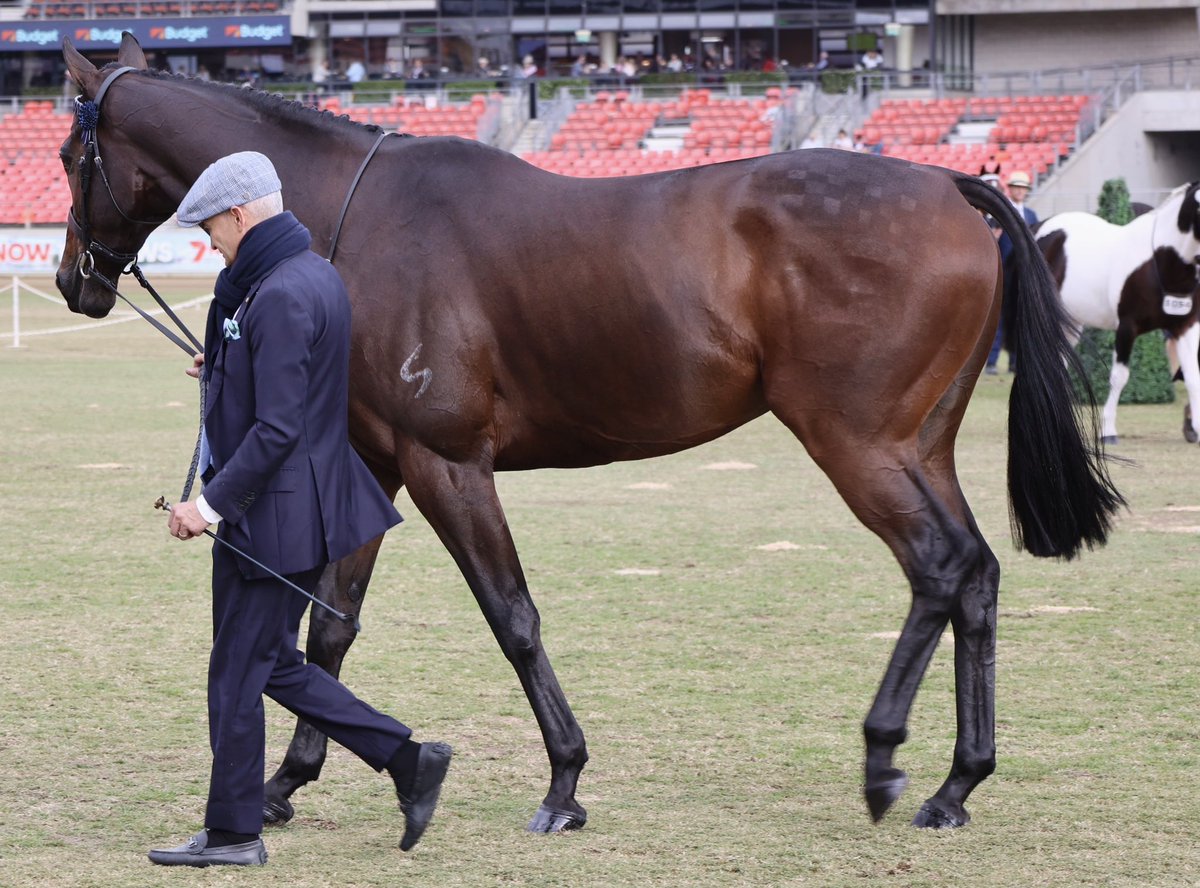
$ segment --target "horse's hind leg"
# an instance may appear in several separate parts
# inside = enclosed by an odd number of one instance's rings
[[[1185,414],[1184,437],[1190,443],[1195,443],[1198,438],[1197,433],[1200,428],[1200,359],[1197,354],[1200,349],[1200,322],[1190,325],[1178,338],[1177,352],[1180,368],[1188,394],[1190,412]]]
[[[531,598],[495,487],[490,465],[482,462],[451,462],[409,440],[399,444],[400,467],[412,499],[438,535],[461,570],[501,648],[517,674],[540,727],[551,765],[551,784],[542,804],[527,828],[534,832],[556,832],[582,827],[587,820],[586,810],[574,800],[577,781],[588,757],[584,737],[556,677],[540,639],[540,618]]]
[[[264,787],[264,823],[285,824],[295,813],[289,798],[301,786],[318,779],[326,756],[328,737],[299,718],[283,762]],[[344,613],[359,614],[382,539],[382,536],[324,570],[316,593],[318,597]],[[320,667],[336,678],[355,636],[353,627],[330,616],[324,609],[313,607],[310,612],[306,654],[308,661]]]
[[[1000,572],[998,562],[980,532],[960,489],[954,469],[953,444],[970,392],[970,384],[952,388],[922,428],[922,461],[928,478],[946,504],[955,504],[974,541],[977,554],[973,570],[969,570],[951,612],[955,651],[957,737],[950,774],[934,796],[926,801],[912,822],[915,826],[937,828],[964,826],[970,819],[964,805],[967,796],[995,769],[995,728],[994,705],[996,640],[996,615]]]
[[[1110,389],[1102,414],[1102,443],[1118,444],[1116,420],[1117,409],[1122,392],[1130,377],[1130,362],[1132,349],[1137,333],[1130,323],[1122,322],[1118,327],[1115,338],[1112,367],[1110,373]]]
[[[958,658],[959,744],[956,750],[954,775],[941,794],[946,815],[942,823],[915,821],[920,825],[951,825],[967,821],[962,804],[970,790],[994,767],[993,713],[994,709],[994,598],[998,575],[995,560],[974,528],[953,474],[953,439],[973,384],[973,374],[959,378],[922,430],[921,440],[886,440],[886,426],[877,415],[870,420],[832,411],[799,412],[774,402],[771,409],[794,431],[861,521],[888,544],[906,574],[912,589],[912,606],[864,726],[866,748],[864,792],[872,818],[880,820],[904,789],[908,777],[893,765],[894,750],[907,738],[906,722],[919,685],[947,622],[986,640],[964,644]]]

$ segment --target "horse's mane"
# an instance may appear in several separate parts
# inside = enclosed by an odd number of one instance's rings
[[[329,111],[310,106],[280,94],[228,83],[200,80],[185,74],[153,69],[140,69],[132,73],[145,77],[161,80],[177,80],[202,90],[219,91],[236,97],[266,115],[281,120],[297,120],[327,129],[343,129],[349,127],[377,134],[383,130],[378,125],[361,123],[353,120],[345,114],[336,115]]]

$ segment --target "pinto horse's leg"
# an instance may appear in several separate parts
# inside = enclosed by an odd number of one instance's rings
[[[1116,332],[1112,367],[1110,373],[1110,389],[1102,414],[1102,442],[1108,444],[1118,444],[1118,436],[1116,422],[1117,407],[1124,388],[1128,382],[1130,375],[1129,364],[1133,346],[1137,333],[1130,323],[1121,322]]]
[[[264,789],[264,823],[285,824],[295,813],[288,799],[301,786],[318,779],[326,756],[327,736],[298,718],[293,738],[283,761]],[[358,616],[383,537],[379,537],[340,561],[327,567],[320,581],[315,595],[345,613]],[[353,627],[330,616],[324,609],[313,607],[310,614],[306,651],[308,661],[319,666],[334,677],[338,677],[343,660],[355,638]]]
[[[588,758],[584,735],[569,706],[540,640],[540,617],[532,601],[495,487],[491,464],[451,462],[410,441],[399,447],[400,466],[409,494],[451,554],[472,591],[503,652],[515,670],[541,729],[551,766],[551,787],[527,830],[546,833],[581,828],[587,820],[586,810],[574,800],[578,778]]]
[[[1200,358],[1197,353],[1200,348],[1200,323],[1189,326],[1178,338],[1177,354],[1188,395],[1190,410],[1190,415],[1185,416],[1185,422],[1190,423],[1191,437],[1186,426],[1184,431],[1185,439],[1192,443],[1199,439],[1200,425]]]

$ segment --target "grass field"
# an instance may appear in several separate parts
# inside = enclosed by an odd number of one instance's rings
[[[399,504],[408,521],[387,539],[342,678],[366,699],[457,751],[435,824],[413,854],[398,852],[401,823],[389,782],[335,748],[319,781],[296,794],[297,819],[266,835],[272,862],[263,870],[160,871],[145,860],[146,848],[181,841],[201,825],[208,765],[204,694],[208,635],[207,548],[169,539],[154,497],[177,498],[195,438],[195,388],[182,355],[141,321],[0,342],[0,757],[0,886],[290,885],[316,886],[1179,886],[1200,884],[1197,703],[1200,699],[1197,589],[1200,450],[1182,443],[1179,405],[1121,408],[1122,454],[1134,462],[1112,470],[1131,505],[1109,546],[1069,565],[1016,554],[1009,543],[1004,483],[1007,376],[982,379],[959,441],[962,485],[1002,565],[998,668],[998,771],[971,796],[972,825],[947,834],[917,831],[906,823],[947,774],[953,742],[952,643],[947,636],[931,665],[897,761],[913,782],[888,819],[872,825],[861,800],[861,725],[909,603],[906,583],[885,547],[855,520],[797,443],[770,417],[676,457],[593,469],[502,475],[499,486],[543,621],[543,639],[590,744],[578,797],[591,815],[584,831],[551,838],[522,832],[549,783],[544,749],[524,696],[449,557],[402,493]],[[21,299],[24,333],[89,322],[37,296]],[[292,720],[268,703],[269,769],[282,757]],[[203,295],[207,281],[174,284],[173,300]],[[188,324],[202,329],[203,309],[186,309]],[[0,333],[12,333],[7,311],[0,310]]]

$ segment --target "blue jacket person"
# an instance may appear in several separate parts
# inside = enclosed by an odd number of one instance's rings
[[[181,226],[200,225],[227,263],[217,279],[205,337],[205,349],[188,372],[207,380],[202,496],[173,507],[168,530],[181,539],[193,539],[215,522],[218,536],[308,591],[313,591],[324,568],[398,524],[402,519],[348,442],[348,368],[351,316],[345,287],[334,267],[311,250],[308,230],[283,206],[280,181],[268,157],[253,151],[222,157],[205,170],[182,201],[177,214]],[[318,666],[306,663],[297,646],[298,629],[308,600],[266,572],[219,545],[213,549],[213,643],[209,666],[208,699],[212,767],[204,830],[179,847],[149,852],[152,862],[166,865],[263,864],[268,856],[262,840],[265,726],[262,695],[268,696],[394,779],[406,825],[400,848],[410,850],[428,826],[451,759],[447,744],[415,742],[408,727],[369,706]]]

